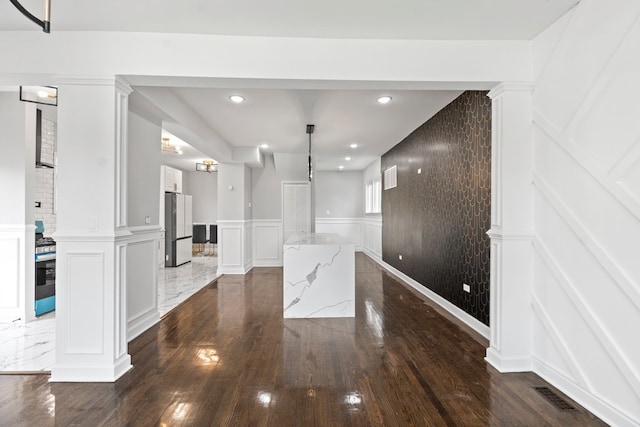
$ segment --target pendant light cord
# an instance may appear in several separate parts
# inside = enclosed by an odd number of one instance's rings
[[[44,18],[45,19],[41,20],[32,14],[21,5],[18,0],[10,0],[11,3],[26,17],[35,23],[42,28],[45,33],[50,33],[50,0],[43,0],[43,10]]]

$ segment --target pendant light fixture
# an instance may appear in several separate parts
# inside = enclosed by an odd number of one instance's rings
[[[212,173],[210,172],[218,172],[218,164],[213,160],[203,160],[203,162],[201,163],[196,163],[196,171]]]
[[[10,0],[11,3],[27,18],[35,23],[42,28],[45,33],[50,33],[50,16],[51,4],[50,0],[43,0],[43,19],[41,20],[32,14],[21,5],[18,0]]]
[[[307,124],[306,129],[306,133],[308,134],[309,142],[308,164],[308,175],[309,181],[312,181],[312,166],[311,147],[312,149],[311,142],[311,135],[314,131],[315,125],[311,124]]]

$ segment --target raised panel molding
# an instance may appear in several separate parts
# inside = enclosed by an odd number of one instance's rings
[[[142,333],[160,321],[160,317],[158,309],[157,288],[157,273],[158,253],[157,249],[161,228],[157,226],[147,226],[143,227],[130,228],[133,234],[127,246],[128,267],[127,271],[132,268],[137,268],[142,269],[141,273],[145,279],[143,282],[133,284],[131,280],[127,280],[127,294],[129,295],[130,286],[148,285],[147,291],[148,299],[145,304],[134,306],[134,302],[127,300],[126,306],[128,311],[127,316],[127,342],[129,342]],[[146,250],[151,257],[151,261],[146,264],[136,261],[134,262],[130,259],[135,253],[134,249],[137,247]]]
[[[640,377],[632,366],[631,362],[622,350],[615,342],[608,331],[604,329],[601,322],[583,298],[575,284],[572,283],[568,276],[563,270],[555,261],[547,246],[540,239],[536,238],[533,242],[534,249],[543,261],[546,266],[560,285],[590,329],[597,338],[597,341],[609,356],[614,365],[622,375],[638,397],[640,397]]]
[[[2,297],[0,300],[0,320],[5,321],[11,321],[16,319],[15,315],[19,317],[20,301],[21,271],[21,267],[24,263],[24,259],[21,255],[21,239],[16,236],[7,236],[5,237],[0,235],[0,265],[2,265],[2,280],[0,283],[0,289]]]
[[[258,267],[275,267],[282,266],[282,238],[283,234],[282,229],[282,220],[253,220],[253,228],[252,232],[253,240],[253,266]]]
[[[374,218],[369,218],[365,217],[362,221],[362,251],[366,254],[377,261],[382,261],[382,217]]]
[[[316,218],[315,224],[316,226],[316,232],[321,233],[335,233],[340,235],[354,244],[356,251],[362,251],[362,230],[363,218]]]
[[[104,295],[104,284],[105,253],[101,251],[66,252],[66,292],[69,303],[65,305],[67,321],[65,325],[66,329],[65,333],[66,341],[64,351],[68,354],[99,355],[104,353],[104,298],[94,298],[94,295]]]
[[[251,261],[248,257],[247,243],[247,231],[251,226],[251,221],[239,220],[217,220],[219,241],[218,254],[218,275],[225,274],[246,274],[251,268]]]
[[[363,251],[373,258],[381,259],[381,244],[382,218],[318,218],[316,222],[317,232],[336,232],[346,238],[355,237],[355,243],[356,251]],[[252,221],[252,236],[253,256],[252,265],[256,267],[277,266],[282,266],[282,220],[278,219],[272,220],[257,219]],[[348,231],[346,236],[344,230]]]
[[[246,221],[244,227],[244,269],[245,273],[249,271],[253,268],[253,234],[252,221]]]
[[[625,274],[624,270],[612,260],[597,242],[590,232],[580,222],[555,192],[551,188],[547,182],[538,173],[534,171],[533,176],[533,181],[536,188],[580,240],[606,272],[613,278],[615,283],[629,298],[640,311],[640,293],[632,279]]]
[[[564,361],[569,368],[575,380],[583,387],[590,391],[593,391],[593,387],[584,372],[578,364],[578,360],[571,349],[555,326],[550,315],[548,314],[543,305],[535,294],[532,297],[532,306],[534,313],[544,328],[548,336]]]
[[[534,111],[534,124],[543,132],[555,143],[560,147],[579,165],[585,170],[601,185],[608,190],[615,199],[638,219],[640,220],[640,204],[636,198],[638,196],[630,193],[628,189],[621,185],[615,174],[611,174],[600,165],[592,157],[573,141],[562,134],[559,129],[555,126],[538,111]]]
[[[35,224],[0,224],[0,270],[2,274],[0,281],[0,322],[28,322],[35,318],[34,304],[35,292],[34,286],[35,276],[33,265],[34,254]]]

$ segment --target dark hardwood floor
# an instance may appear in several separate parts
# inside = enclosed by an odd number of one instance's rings
[[[282,319],[282,268],[255,268],[247,276],[223,276],[169,313],[160,323],[130,343],[134,368],[115,383],[48,383],[48,375],[0,375],[0,425],[7,426],[433,426],[585,426],[605,424],[562,395],[576,409],[561,412],[532,387],[550,385],[534,374],[500,374],[484,361],[486,341],[398,282],[363,254],[356,256],[356,319]]]

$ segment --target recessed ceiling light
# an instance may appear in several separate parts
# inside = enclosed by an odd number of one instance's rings
[[[233,95],[229,96],[229,98],[232,102],[237,103],[241,103],[244,101],[244,97],[243,97],[239,95]]]
[[[351,159],[352,158],[348,156],[346,157],[345,158],[346,161],[350,161]]]
[[[388,96],[382,96],[377,99],[377,102],[381,104],[385,104],[389,103],[392,99],[392,97]]]
[[[338,168],[339,169],[341,170],[345,168],[344,167],[343,165],[339,165]]]
[[[358,147],[358,144],[356,143],[352,143],[351,145],[350,143],[350,148],[354,149]]]
[[[270,146],[266,143],[264,143],[259,146],[264,149],[265,149],[269,147]]]
[[[184,152],[180,149],[178,149],[177,154],[182,155],[183,153]]]

